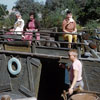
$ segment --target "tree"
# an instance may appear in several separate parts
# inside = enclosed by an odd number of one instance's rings
[[[7,5],[0,4],[0,18],[2,18],[8,14],[7,7]]]
[[[48,28],[51,27],[58,27],[60,31],[62,28],[62,22],[65,16],[65,12],[66,13],[65,11],[64,14],[62,14],[63,10],[64,12],[66,8],[67,9],[68,9],[72,11],[73,15],[77,15],[76,14],[79,10],[78,6],[77,6],[75,1],[73,0],[47,0],[44,8],[42,12],[43,16],[43,20],[44,26]],[[75,16],[75,19],[77,19],[77,16]]]
[[[62,16],[60,12],[65,11],[63,10],[68,9],[72,11],[75,21],[76,19],[77,24],[80,24],[80,26],[84,26],[92,28],[94,27],[95,28],[99,25],[100,21],[100,0],[47,0],[46,3],[44,10],[45,10],[43,14],[44,18],[44,21],[46,25],[44,26],[48,26],[47,22],[46,24],[46,20],[49,18],[48,23],[50,24],[48,25],[52,24],[52,26],[56,24],[53,24],[59,22],[59,20],[57,17],[58,15],[61,21],[63,17],[64,18],[63,14]],[[53,22],[50,20],[52,20],[55,19],[53,23],[50,22]],[[58,25],[60,24],[57,24],[58,28],[59,27]],[[49,17],[50,15],[52,17]],[[47,13],[49,14],[44,14]],[[56,20],[57,18],[58,20]],[[58,13],[60,14],[57,14]],[[56,21],[58,22],[55,22]]]
[[[16,6],[17,10],[19,10],[23,16],[23,14],[26,14],[30,12],[28,11],[34,10],[34,6],[33,5],[32,0],[19,0],[16,2]]]
[[[94,24],[95,21],[97,24],[96,20],[97,22],[97,19],[100,19],[100,0],[88,0],[83,8],[82,6],[79,14],[78,12],[79,15],[77,16],[79,16],[78,19],[79,21],[80,19],[80,24],[83,25],[87,24],[89,21],[89,24],[92,20]],[[99,22],[100,20],[98,20]]]
[[[5,25],[9,20],[10,19],[6,20],[4,19],[7,19],[8,16],[7,5],[0,4],[0,28],[4,27],[2,26],[7,27]]]
[[[22,15],[24,20],[27,20],[29,16],[28,16],[30,12],[34,12],[37,13],[41,11],[42,9],[42,5],[40,3],[36,2],[33,1],[35,0],[19,0],[16,2],[16,6],[15,6],[18,11],[20,11],[21,15]]]

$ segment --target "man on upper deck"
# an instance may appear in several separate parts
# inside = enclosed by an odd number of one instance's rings
[[[64,34],[63,35],[64,40],[68,40],[69,44],[68,43],[68,48],[71,48],[72,38],[74,42],[77,42],[77,35],[71,35],[72,32],[72,34],[77,32],[76,23],[74,19],[73,20],[71,11],[67,11],[66,16],[66,17],[63,21],[62,25],[63,31],[66,33]],[[69,34],[66,34],[67,33]]]

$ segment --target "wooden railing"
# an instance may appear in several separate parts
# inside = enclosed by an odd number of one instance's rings
[[[1,31],[0,38],[0,44],[1,44],[5,45],[3,44],[15,45],[17,42],[17,45],[23,45],[22,46],[26,44],[27,44],[30,45],[27,43],[28,41],[32,41],[32,42],[30,46],[32,49],[37,48],[51,49],[58,50],[56,49],[61,50],[67,50],[67,51],[71,49],[69,48],[68,48],[65,46],[63,46],[69,44],[69,42],[63,40],[62,36],[64,34],[66,34],[63,32],[57,32],[57,28],[56,31],[52,31],[52,29],[50,30],[46,29],[46,30],[43,29],[37,32],[40,33],[40,40],[36,40],[36,39],[35,33],[38,33],[34,31],[32,32],[33,34],[32,33],[33,38],[32,40],[28,40],[23,41],[22,39],[22,35],[14,34],[8,35],[10,34],[6,34],[7,31],[2,31],[1,29],[0,33]],[[72,42],[71,44],[76,46],[75,49],[78,49],[79,57],[81,59],[82,59],[82,55],[81,57],[83,51],[81,50],[84,49],[84,52],[88,52],[87,51],[91,52],[92,56],[93,54],[93,60],[95,57],[98,61],[98,58],[100,61],[100,56],[98,55],[98,51],[94,48],[90,47],[90,43],[92,42],[93,44],[97,43],[97,39],[98,41],[97,37],[96,39],[94,38],[93,40],[93,35],[92,37],[90,33],[86,33],[86,31],[91,31],[89,30],[77,30],[79,31],[75,34],[73,34],[71,33],[73,35],[77,35],[78,37],[78,42],[76,43]],[[40,45],[36,44],[39,42],[41,43],[43,42],[47,42],[56,44],[56,46],[50,46]],[[96,33],[95,30],[90,30],[95,32],[93,34],[95,34],[94,37],[98,36],[98,33]],[[8,37],[10,39],[14,39],[14,41],[7,41]],[[87,39],[86,40],[82,37],[86,34]],[[18,41],[21,41],[20,44],[18,44]],[[27,53],[27,54],[32,55],[31,53]],[[44,39],[48,37],[50,39]],[[28,33],[31,32],[32,31],[28,31]],[[55,38],[56,35],[58,39]],[[91,42],[87,41],[90,40],[91,40]],[[38,57],[40,55],[38,54],[37,54]],[[60,57],[55,56],[58,58],[60,58]],[[66,58],[67,57],[63,57],[61,58]],[[23,31],[23,33],[25,32],[27,31]],[[32,54],[34,55],[36,56],[36,54]],[[61,37],[62,39],[58,38]],[[69,33],[67,33],[67,34],[71,34]],[[93,47],[95,46],[93,45],[92,45]],[[42,55],[43,57],[42,53],[40,56]],[[28,35],[30,34],[28,34],[26,34]],[[24,42],[26,41],[26,43]],[[34,53],[33,51],[32,53]],[[44,56],[46,56],[45,54]],[[88,34],[90,35],[87,35]]]

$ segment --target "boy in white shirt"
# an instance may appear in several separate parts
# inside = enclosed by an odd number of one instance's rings
[[[72,94],[73,93],[73,89],[77,88],[79,85],[82,89],[84,86],[84,84],[82,78],[82,63],[81,63],[79,59],[78,61],[77,55],[78,57],[77,51],[74,49],[73,49],[69,51],[68,56],[69,54],[69,58],[72,62],[72,66],[71,64],[69,71],[70,75],[70,82],[71,84],[69,90],[69,94]]]
[[[24,25],[24,20],[22,18],[20,13],[18,13],[20,12],[16,13],[16,16],[17,20],[14,25],[14,28],[15,34],[22,34],[21,30],[22,31],[23,31]],[[20,32],[17,32],[18,31]]]

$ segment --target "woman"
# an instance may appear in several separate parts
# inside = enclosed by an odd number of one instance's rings
[[[24,29],[26,30],[24,31],[29,31],[31,32],[27,32],[23,34],[27,34],[23,36],[23,40],[30,40],[31,43],[32,38],[32,34],[34,30],[35,32],[39,30],[39,26],[40,26],[38,22],[36,21],[35,17],[35,13],[32,12],[29,14],[30,18],[27,22]],[[36,33],[36,40],[40,40],[40,33]]]

